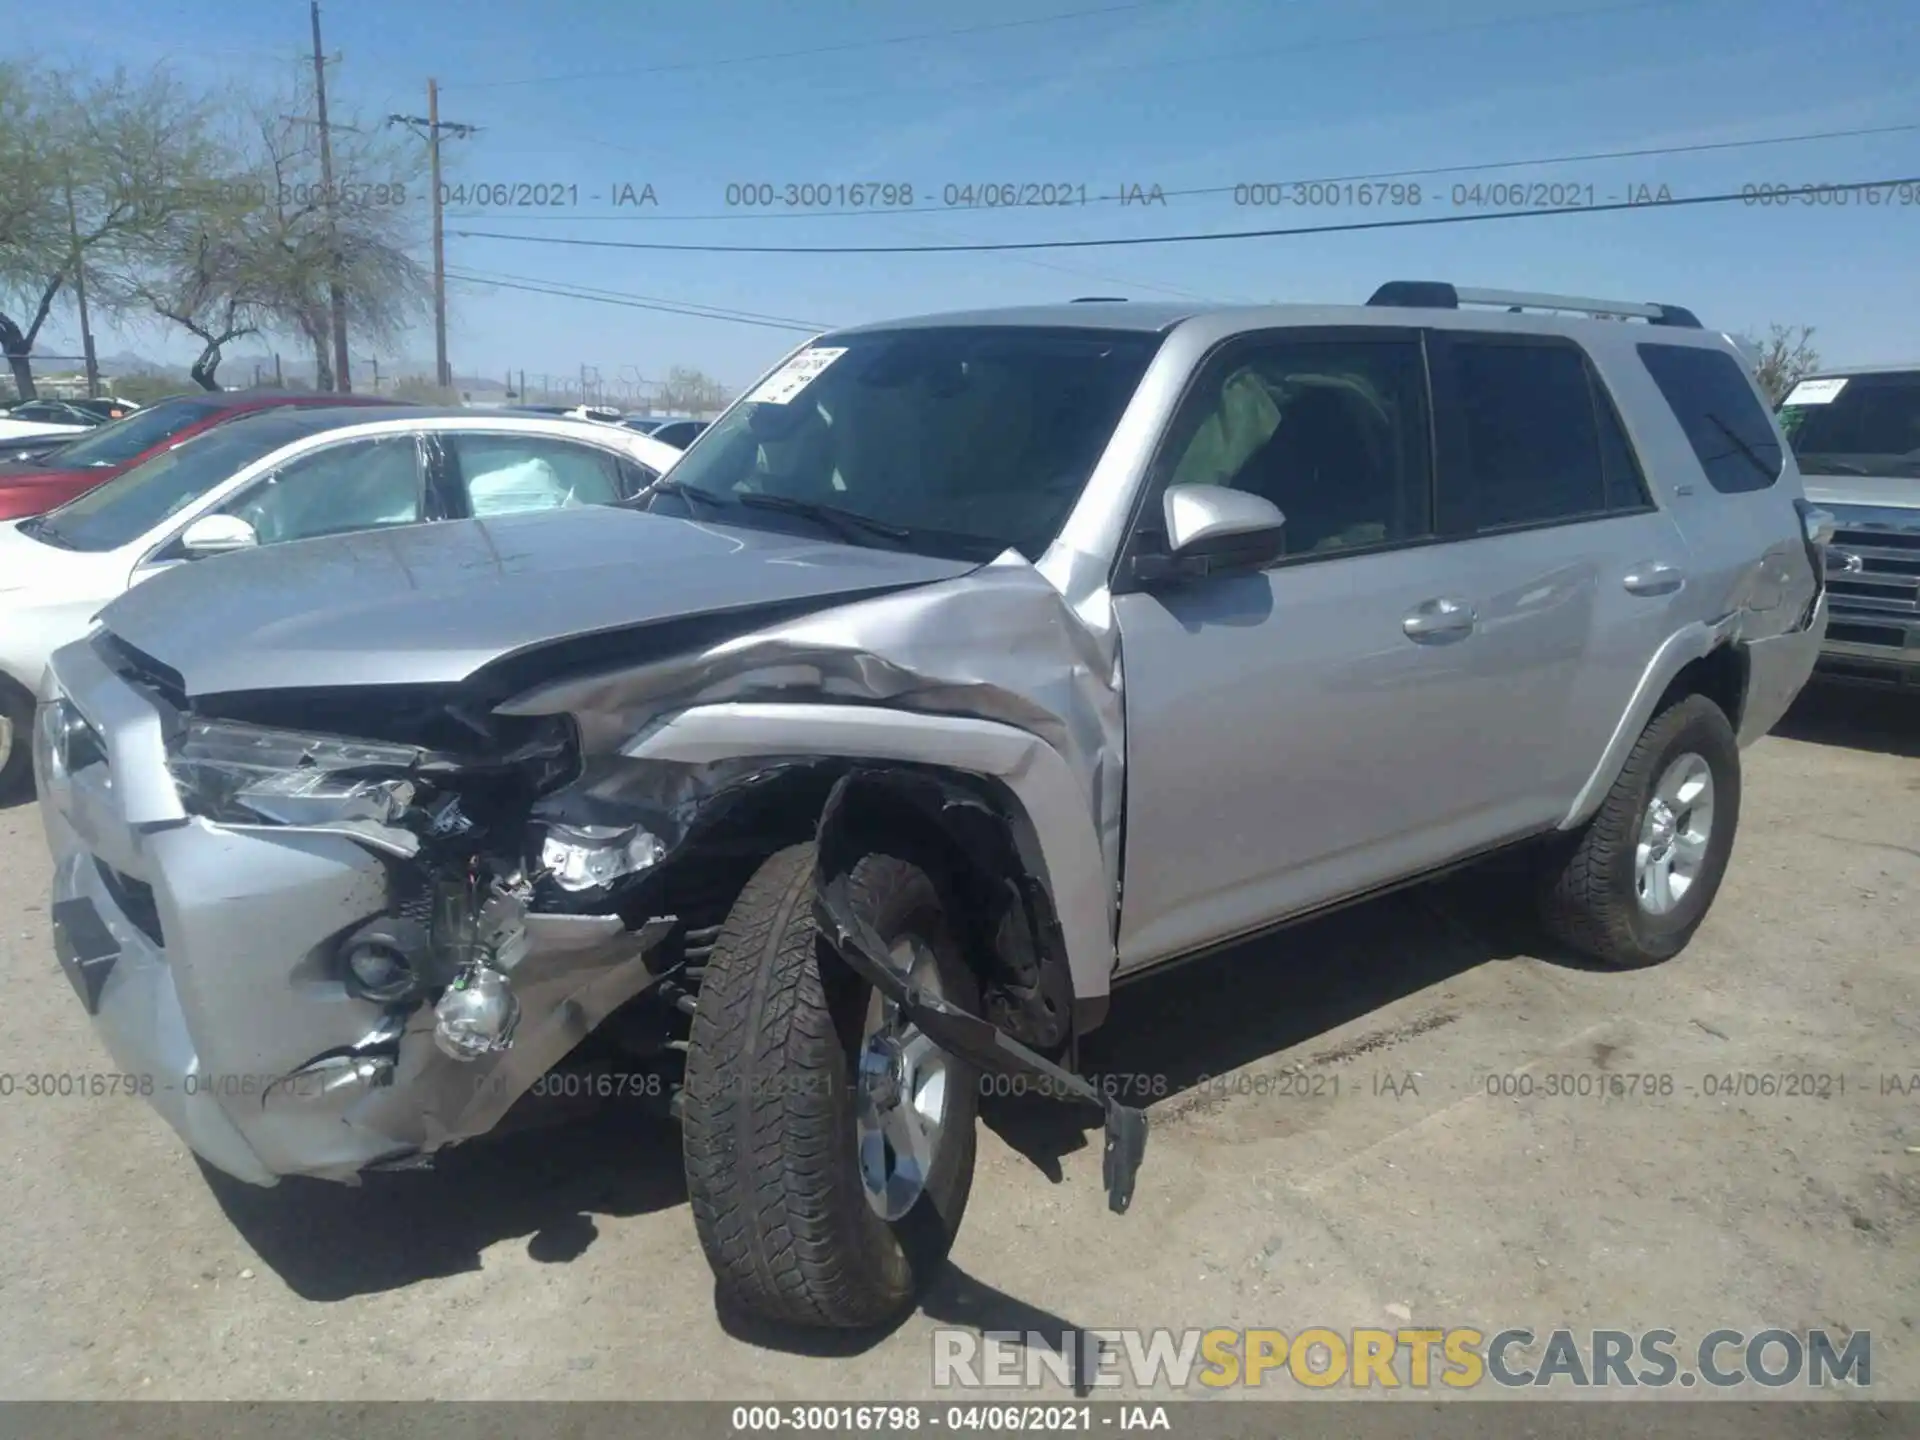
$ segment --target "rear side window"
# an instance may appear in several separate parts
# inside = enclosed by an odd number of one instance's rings
[[[1723,351],[1690,346],[1644,343],[1637,347],[1641,358],[1682,427],[1710,484],[1720,493],[1743,493],[1768,488],[1779,478],[1784,458],[1776,431],[1746,375],[1734,358]]]
[[[1583,354],[1571,345],[1514,342],[1503,338],[1461,337],[1451,343],[1465,456],[1474,484],[1477,528],[1490,529],[1548,523],[1604,513],[1607,508],[1607,485],[1594,394]]]

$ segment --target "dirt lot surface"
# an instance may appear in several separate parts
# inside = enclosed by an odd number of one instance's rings
[[[1554,958],[1509,912],[1510,885],[1491,873],[1403,894],[1122,992],[1091,1058],[1116,1076],[1168,1076],[1131,1214],[1105,1213],[1097,1141],[1065,1112],[1026,1102],[994,1112],[954,1265],[917,1314],[887,1334],[827,1342],[721,1321],[687,1210],[675,1130],[616,1105],[586,1121],[465,1146],[432,1172],[381,1176],[365,1187],[211,1185],[155,1113],[131,1099],[0,1097],[0,1395],[15,1398],[855,1398],[931,1396],[935,1327],[1059,1331],[1064,1327],[1455,1326],[1674,1329],[1685,1347],[1716,1328],[1870,1330],[1877,1398],[1920,1395],[1920,709],[1879,697],[1816,690],[1748,756],[1741,838],[1716,910],[1683,957],[1647,973],[1603,974]],[[44,845],[31,804],[0,813],[0,1071],[15,1075],[112,1070],[50,953]],[[1741,1076],[1815,1076],[1808,1093],[1740,1094]],[[1637,1095],[1593,1097],[1598,1076],[1634,1076]]]

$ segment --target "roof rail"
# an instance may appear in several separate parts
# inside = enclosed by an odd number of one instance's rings
[[[1069,303],[1125,303],[1128,297],[1110,296],[1082,296],[1076,297]]]
[[[1644,319],[1650,324],[1684,328],[1703,328],[1695,315],[1685,308],[1663,304],[1605,300],[1547,294],[1457,287],[1447,282],[1419,281],[1394,281],[1381,285],[1367,302],[1370,306],[1457,309],[1464,305],[1499,306],[1514,312],[1529,310],[1568,311],[1603,317],[1632,317]]]

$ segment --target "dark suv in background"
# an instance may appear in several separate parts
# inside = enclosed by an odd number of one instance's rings
[[[1782,403],[1778,417],[1793,446],[1809,499],[1835,515],[1836,534],[1827,555],[1830,621],[1817,672],[1831,679],[1907,687],[1920,684],[1920,361],[1910,365],[1827,371],[1801,381]]]
[[[384,397],[317,392],[288,393],[247,391],[209,393],[170,397],[87,431],[40,459],[0,464],[0,520],[17,519],[45,512],[106,481],[195,434],[245,414],[286,406],[390,404]]]

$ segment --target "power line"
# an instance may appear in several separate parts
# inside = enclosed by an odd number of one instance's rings
[[[765,61],[803,58],[962,37],[975,34],[1041,26],[1099,16],[1157,8],[1168,0],[1138,0],[1132,2],[1015,20],[974,25],[793,50],[697,60],[628,69],[582,72],[472,83],[459,87],[467,90],[494,89],[605,78],[621,78],[740,65]]]
[[[1920,131],[1920,122],[1804,133],[1747,140],[1645,147],[1541,157],[1291,179],[1276,183],[1287,185],[1338,184],[1377,180],[1413,179],[1452,174],[1715,152]],[[1044,207],[977,205],[907,206],[828,211],[786,210],[759,212],[744,209],[708,214],[646,215],[636,212],[619,215],[566,216],[568,223],[617,221],[636,222],[802,219],[889,216],[928,213],[949,214],[983,210],[1005,212]],[[1165,198],[1229,194],[1240,188],[1239,184],[1163,190]],[[485,218],[501,221],[552,221],[553,215],[489,214],[478,212],[454,214],[453,219]],[[1121,195],[1090,197],[1086,203],[1119,203]]]
[[[820,255],[969,253],[1121,247],[1359,232],[1450,225],[1560,215],[1660,209],[1755,201],[1751,192],[1728,192],[1702,196],[1628,201],[1333,224],[1232,231],[1196,232],[1157,236],[898,246],[756,246],[597,240],[572,237],[518,235],[479,231],[453,231],[457,236],[538,244],[607,249],[696,253]],[[1835,183],[1825,188],[1834,192],[1920,184],[1920,176]]]
[[[740,318],[816,330],[832,328],[829,323],[806,318],[760,312],[737,307],[724,307],[694,301],[662,297],[540,277],[530,277],[468,268],[465,273],[468,280],[516,282],[524,284],[557,286],[582,292],[584,296],[598,295],[670,307],[687,312],[710,312],[711,318],[732,319]]]
[[[448,270],[448,278],[458,283],[481,285],[554,297],[575,299],[703,319],[716,320],[799,333],[814,334],[833,327],[791,323],[753,318],[743,314],[723,314],[621,297],[611,292],[595,293],[557,286],[511,282]]]

